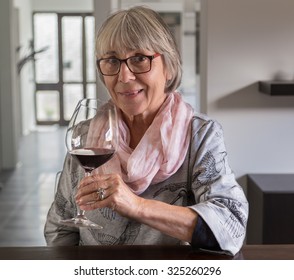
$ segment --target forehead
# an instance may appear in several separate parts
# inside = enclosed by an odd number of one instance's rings
[[[156,45],[148,36],[144,36],[141,34],[136,34],[136,35],[124,32],[123,33],[121,29],[117,29],[111,32],[103,32],[97,39],[96,43],[96,47],[97,57],[102,56],[111,52],[118,54],[124,54],[134,52],[132,53],[139,52],[137,53],[144,52],[152,52],[156,51]],[[109,31],[111,30],[106,30]]]

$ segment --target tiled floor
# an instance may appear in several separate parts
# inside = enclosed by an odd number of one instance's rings
[[[0,190],[0,246],[41,246],[46,244],[43,235],[43,229],[46,215],[54,196],[54,188],[55,176],[58,171],[62,169],[64,156],[66,152],[64,139],[65,135],[65,128],[49,127],[47,128],[41,128],[27,136],[23,137],[21,140],[19,152],[19,163],[17,168],[12,171],[0,172],[0,182],[2,187]]]

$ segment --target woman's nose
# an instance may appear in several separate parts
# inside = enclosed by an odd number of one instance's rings
[[[126,83],[130,80],[134,80],[135,78],[135,77],[134,73],[131,72],[126,63],[127,62],[122,62],[120,68],[119,77],[119,81],[124,82],[122,83]]]

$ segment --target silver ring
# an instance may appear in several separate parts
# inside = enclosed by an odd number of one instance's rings
[[[98,195],[98,197],[100,201],[104,200],[105,196],[105,189],[101,188],[97,188],[99,189],[96,191]]]

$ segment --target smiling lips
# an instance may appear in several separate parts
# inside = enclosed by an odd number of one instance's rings
[[[127,97],[135,97],[143,91],[143,89],[139,89],[141,90],[129,91],[117,92],[121,95]]]

